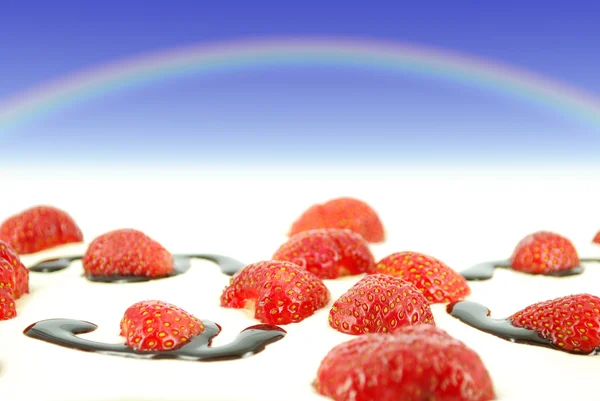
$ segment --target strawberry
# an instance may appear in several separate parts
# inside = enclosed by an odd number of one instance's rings
[[[157,351],[174,350],[184,345],[193,337],[201,333],[205,330],[203,322],[180,308],[162,301],[152,300],[138,302],[127,309],[120,323],[121,335],[125,337],[127,346],[139,351]]]
[[[402,328],[394,334],[367,334],[338,345],[329,351],[319,366],[316,379],[313,384],[317,392],[336,401],[414,401],[437,400],[460,401],[486,401],[496,399],[491,378],[480,357],[463,343],[435,326],[421,324]]]
[[[293,236],[276,251],[273,257],[274,260],[288,261],[296,264],[324,279],[333,279],[343,276],[360,274],[372,269],[375,261],[366,241],[358,234],[346,229],[315,229],[302,232]]]
[[[318,309],[323,307],[328,303],[330,295],[328,290],[320,278],[299,266],[292,263],[279,261],[262,261],[247,266],[231,278],[230,284],[223,292],[221,296],[221,306],[233,308],[246,308],[254,311],[254,317],[265,324],[287,324],[299,322],[310,316]]]
[[[20,260],[18,255],[6,242],[0,241],[0,259],[6,260],[12,267],[14,278],[14,298],[17,299],[23,294],[29,293],[29,271]]]
[[[139,231],[131,229],[122,229],[106,233],[93,240],[84,254],[82,262],[85,273],[94,276],[110,276],[114,275],[158,277],[166,276],[173,271],[173,256],[157,242]]]
[[[507,319],[515,326],[538,331],[539,336],[549,340],[556,346],[569,352],[589,354],[600,348],[600,298],[596,296],[587,294],[577,294],[558,298],[530,305]]]
[[[600,244],[600,230],[595,236],[592,241],[593,243]]]
[[[402,278],[414,284],[425,296],[429,303],[444,303],[457,301],[469,295],[471,291],[465,279],[455,271],[442,262],[432,257],[416,252],[398,252],[390,255],[381,260],[376,266],[373,272],[387,274]]]
[[[14,299],[15,294],[16,276],[14,267],[10,263],[4,259],[0,259],[0,289],[4,290]]]
[[[8,320],[14,318],[17,314],[15,306],[14,299],[8,287],[0,287],[0,320]]]
[[[341,332],[349,334],[378,333],[393,333],[408,325],[421,324],[430,324],[435,325],[434,318],[427,301],[421,292],[412,284],[400,278],[382,274],[372,274],[365,277],[358,282],[335,302],[329,314],[329,325]]]
[[[571,269],[579,265],[579,258],[576,250],[573,245],[567,238],[551,232],[540,231],[527,236],[520,241],[516,247],[510,259],[512,269],[533,274],[544,274]]]
[[[70,243],[75,243],[83,241],[82,233],[71,217],[65,212],[52,206],[38,206],[28,209],[5,220],[0,226],[0,239],[6,242],[19,254],[28,254],[37,252],[58,246]]]
[[[384,228],[377,214],[372,207],[364,202],[353,198],[345,197],[331,200],[323,204],[317,204],[312,206],[303,213],[293,224],[288,236],[292,236],[300,232],[312,229],[325,228],[342,228],[349,229],[361,235],[366,241],[374,243],[383,242],[385,238]]]

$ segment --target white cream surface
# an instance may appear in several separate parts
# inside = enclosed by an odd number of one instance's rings
[[[600,247],[589,243],[600,225],[597,203],[588,192],[597,178],[495,176],[407,177],[335,179],[307,177],[291,180],[275,177],[259,179],[142,178],[97,176],[90,180],[65,175],[21,180],[20,195],[3,203],[1,213],[8,215],[37,203],[53,204],[69,211],[83,230],[87,242],[109,229],[129,227],[143,230],[173,252],[201,252],[222,253],[250,263],[269,258],[282,242],[293,219],[313,203],[348,194],[368,201],[378,211],[387,229],[387,242],[371,247],[377,260],[395,251],[410,250],[429,253],[459,271],[481,261],[507,258],[519,239],[531,232],[544,229],[556,231],[572,239],[582,257],[600,257]],[[73,350],[26,337],[22,331],[33,322],[53,318],[81,319],[98,325],[97,331],[81,336],[101,342],[122,342],[118,325],[124,311],[135,302],[154,298],[175,304],[200,318],[217,322],[223,329],[213,342],[214,347],[229,342],[244,328],[259,323],[244,311],[220,307],[219,296],[229,280],[212,262],[195,260],[187,274],[150,282],[123,284],[94,283],[84,279],[80,261],[62,272],[30,274],[31,293],[17,301],[18,318],[0,322],[0,400],[74,401],[157,400],[188,401],[324,401],[311,387],[320,361],[333,346],[354,337],[337,332],[328,325],[328,311],[333,302],[361,277],[324,281],[332,294],[329,305],[300,323],[283,326],[288,335],[256,355],[235,361],[203,362],[134,359]],[[478,352],[493,378],[498,400],[560,400],[593,399],[600,357],[573,355],[541,347],[511,343],[467,326],[445,313],[445,305],[432,306],[437,324]],[[472,293],[469,299],[490,307],[493,317],[503,318],[530,304],[565,295],[585,292],[600,296],[600,264],[589,263],[583,275],[562,278],[526,275],[498,268],[490,281],[470,282]],[[28,265],[50,257],[83,253],[86,245],[71,245],[21,258]],[[158,188],[167,188],[170,195],[153,196]],[[77,191],[52,191],[74,185]]]

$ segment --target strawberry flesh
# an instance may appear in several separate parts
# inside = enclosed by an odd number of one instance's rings
[[[221,296],[221,306],[232,308],[246,308],[254,311],[254,317],[263,323],[280,325],[300,322],[328,303],[330,295],[328,290],[320,278],[299,266],[289,262],[277,261],[262,261],[247,266],[231,278],[229,286],[225,288]]]
[[[460,401],[486,401],[495,399],[495,394],[490,376],[480,357],[463,343],[435,326],[424,324],[407,326],[393,334],[366,334],[334,347],[323,359],[318,369],[316,379],[313,384],[317,392],[336,401],[414,401],[437,400]]]
[[[0,239],[6,242],[20,255],[33,253],[48,249],[65,244],[83,242],[83,236],[81,231],[70,216],[66,212],[51,206],[37,206],[23,211],[5,220],[0,226]]]
[[[596,296],[587,294],[577,294],[545,301],[531,305],[507,318],[514,326],[538,331],[540,337],[550,340],[555,346],[570,352],[588,354],[596,351],[600,346],[600,298]]]
[[[466,280],[462,276],[442,262],[430,256],[415,252],[398,252],[390,255],[382,259],[375,267],[374,272],[377,273],[387,274],[402,278],[414,284],[423,294],[429,303],[445,303],[457,301],[469,295],[471,291]]]
[[[14,318],[17,314],[14,299],[8,287],[0,287],[0,320],[8,320]]]
[[[8,264],[12,266],[12,271],[14,275],[12,280],[10,281],[14,290],[14,299],[19,299],[24,294],[29,293],[29,270],[24,266],[15,250],[10,245],[3,241],[0,241],[0,260],[5,260]]]
[[[397,277],[381,274],[367,275],[336,301],[330,311],[329,318],[330,326],[341,332],[356,335],[367,333],[393,333],[401,330],[405,325],[428,324],[435,325],[434,318],[427,301],[421,292],[413,284]]]
[[[128,346],[138,351],[165,351],[177,349],[189,342],[191,338],[201,333],[205,330],[204,324],[200,320],[178,307],[161,301],[151,300],[136,303],[127,309],[121,321],[121,335],[125,337]]]
[[[571,241],[560,235],[551,232],[541,231],[527,236],[520,241],[516,247],[510,259],[512,269],[532,274],[545,274],[567,270],[571,269],[579,265],[579,258],[576,250]]]
[[[85,253],[82,260],[83,267],[86,274],[94,276],[111,276],[115,275],[130,276],[164,277],[173,271],[173,256],[161,245],[140,231],[129,229],[122,229],[103,234],[92,241]]]
[[[274,260],[289,261],[302,267],[314,274],[324,279],[333,279],[343,276],[360,274],[372,269],[375,262],[367,242],[358,234],[348,229],[315,229],[302,232],[293,236],[276,251],[273,257]]]

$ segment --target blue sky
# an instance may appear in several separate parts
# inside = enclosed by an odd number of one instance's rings
[[[138,160],[148,162],[246,161],[256,163],[416,163],[559,163],[595,162],[600,141],[600,130],[550,110],[508,96],[441,79],[396,73],[298,66],[290,67],[272,66],[259,69],[175,78],[96,97],[42,117],[0,136],[2,160],[50,162]],[[12,1],[0,14],[0,100],[53,79],[127,57],[186,45],[252,38],[321,36],[407,42],[455,51],[526,69],[580,88],[600,97],[600,57],[596,38],[600,37],[600,5],[596,2],[508,2],[484,4],[479,2],[360,2],[356,1],[304,2],[180,1],[76,2]]]

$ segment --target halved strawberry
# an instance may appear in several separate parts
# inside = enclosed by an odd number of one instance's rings
[[[463,343],[435,326],[425,324],[404,327],[394,334],[365,334],[335,347],[325,356],[318,369],[316,379],[313,384],[317,392],[336,401],[421,401],[430,400],[463,401],[488,401],[496,398],[491,378],[480,357]]]
[[[375,261],[366,241],[358,234],[346,229],[315,229],[302,232],[293,236],[276,251],[273,257],[274,260],[288,261],[298,265],[318,276],[325,279],[333,279],[343,276],[363,273],[373,268]]]
[[[600,244],[600,230],[595,236],[592,241],[594,243]]]
[[[112,275],[159,277],[165,276],[173,272],[173,256],[157,242],[141,232],[133,229],[122,229],[109,232],[98,237],[92,241],[85,253],[82,260],[83,267],[86,274],[96,276],[114,276]]]
[[[127,346],[139,351],[163,351],[176,349],[184,345],[193,337],[201,333],[205,330],[203,322],[180,308],[165,302],[154,300],[149,300],[136,303],[127,309],[120,323],[121,335],[125,337]]]
[[[323,204],[317,204],[312,206],[303,213],[292,225],[289,235],[292,236],[300,232],[312,229],[325,228],[338,228],[349,229],[361,235],[366,241],[374,243],[383,242],[385,238],[384,228],[379,217],[373,208],[366,203],[357,199],[346,197],[331,200]]]
[[[83,242],[83,236],[80,230],[72,218],[66,212],[51,206],[37,206],[28,209],[5,220],[0,226],[0,240],[7,242],[19,255],[28,254],[37,252],[58,246],[70,243]]]
[[[579,353],[591,353],[600,348],[600,298],[596,296],[587,294],[578,294],[558,298],[531,305],[508,318],[514,326],[529,329],[536,330],[541,337],[548,339],[556,346],[570,352]]]
[[[328,303],[330,294],[320,278],[299,266],[292,263],[279,261],[262,261],[247,266],[231,278],[230,284],[223,292],[221,296],[221,306],[233,308],[246,308],[254,311],[254,317],[264,323],[281,325],[299,322],[310,316],[318,309],[323,307]]]
[[[14,299],[8,288],[9,287],[0,287],[0,320],[8,320],[14,318],[17,314]]]
[[[9,262],[4,259],[0,259],[0,289],[4,289],[14,300],[15,292],[15,288],[16,278],[15,269]]]
[[[372,274],[365,277],[358,282],[335,302],[329,314],[329,325],[341,332],[349,334],[378,333],[394,333],[406,325],[423,324],[430,324],[435,325],[434,318],[427,301],[421,292],[411,283],[399,278],[382,274]]]
[[[462,276],[442,262],[430,256],[415,252],[398,252],[390,255],[382,259],[376,266],[372,272],[392,275],[402,278],[412,283],[422,292],[429,303],[445,303],[457,301],[469,295],[471,291],[466,281]]]
[[[571,269],[579,265],[579,258],[576,250],[570,240],[558,234],[545,231],[541,231],[529,235],[522,239],[516,247],[510,259],[512,269],[533,274],[544,274]]]
[[[29,293],[29,270],[24,266],[16,252],[5,242],[0,240],[0,259],[4,259],[12,266],[14,275],[14,298],[16,299],[20,298],[23,294]]]

